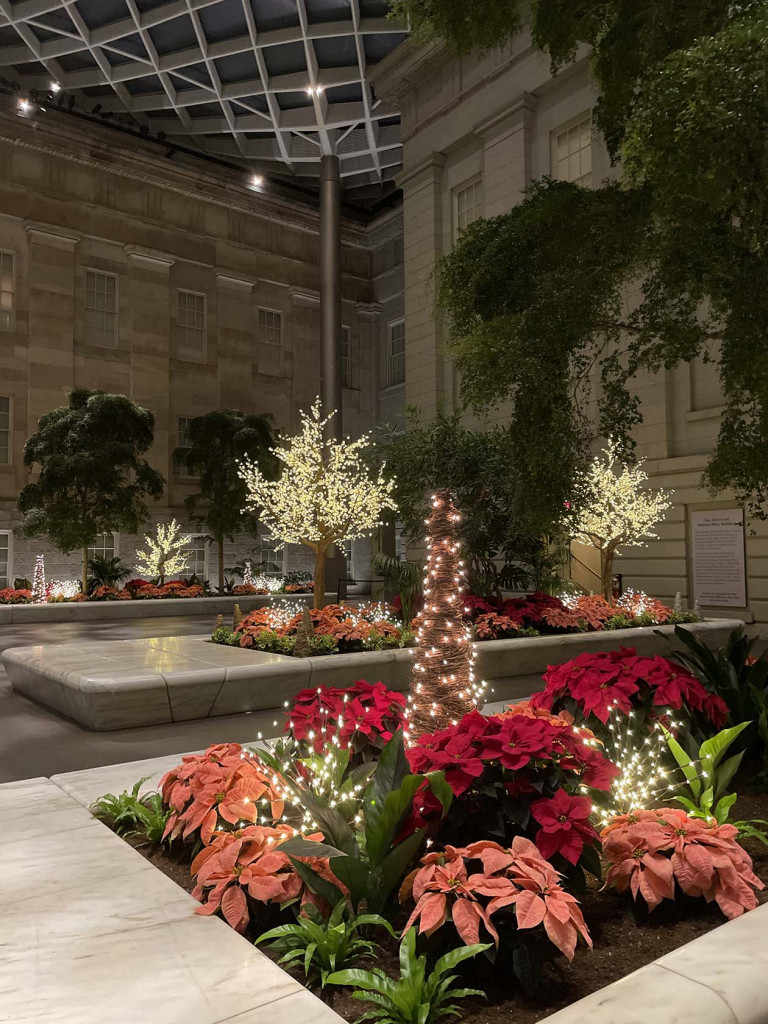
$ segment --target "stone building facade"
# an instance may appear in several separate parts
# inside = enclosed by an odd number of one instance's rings
[[[219,407],[271,414],[280,430],[291,432],[320,390],[319,301],[319,215],[314,198],[267,185],[253,187],[244,173],[191,158],[166,159],[162,147],[90,125],[85,132],[64,115],[23,119],[11,107],[0,112],[0,587],[32,572],[36,553],[45,553],[48,578],[79,578],[78,554],[63,555],[40,541],[14,537],[16,495],[28,480],[22,446],[42,414],[64,403],[68,387],[82,386],[126,394],[155,413],[155,440],[148,460],[167,480],[165,497],[151,508],[151,523],[175,517],[188,529],[183,500],[195,486],[173,469],[172,452],[183,442],[188,419]],[[343,335],[342,340],[343,430],[356,436],[385,416],[396,415],[390,378],[389,323],[402,321],[402,265],[398,279],[400,211],[389,211],[378,221],[349,209],[342,220]],[[307,568],[310,560],[299,548],[275,555],[269,538],[246,538],[225,548],[225,565],[250,555],[280,562],[286,568]],[[118,554],[130,565],[142,538],[108,535],[97,542],[99,552]],[[215,550],[199,535],[192,548],[190,568],[215,577]],[[349,553],[350,566],[359,575],[367,575],[370,545],[362,540]]]
[[[528,31],[522,31],[506,46],[482,56],[456,57],[436,43],[421,46],[408,39],[370,73],[378,95],[397,103],[402,116],[403,170],[397,180],[403,191],[406,362],[404,399],[432,417],[440,404],[450,412],[459,399],[459,380],[444,347],[443,325],[433,315],[435,260],[450,250],[460,230],[477,217],[503,214],[521,199],[523,187],[545,174],[589,185],[615,175],[601,139],[591,131],[591,113],[596,97],[585,54],[553,78],[547,57],[534,49]],[[615,565],[625,585],[672,602],[677,592],[691,605],[698,598],[706,614],[724,614],[753,621],[768,629],[768,525],[758,522],[737,525],[744,514],[728,492],[714,497],[700,486],[701,476],[718,432],[722,397],[715,365],[698,361],[638,382],[644,421],[635,434],[653,485],[674,489],[674,505],[659,530],[659,539],[644,548],[626,549]],[[574,575],[586,588],[599,590],[597,552],[586,548],[575,551]],[[721,585],[724,572],[734,576],[731,587]]]

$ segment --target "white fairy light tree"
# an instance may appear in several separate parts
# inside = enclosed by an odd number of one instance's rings
[[[613,561],[616,551],[623,546],[645,546],[646,540],[658,538],[653,528],[664,519],[666,510],[670,508],[672,491],[647,489],[648,474],[642,469],[645,459],[631,466],[621,461],[614,442],[609,438],[608,446],[593,460],[583,480],[584,490],[589,496],[582,507],[577,509],[564,520],[564,526],[574,541],[592,545],[601,552],[602,567],[601,578],[603,595],[608,601],[612,600]]]
[[[256,464],[248,460],[242,462],[240,473],[248,488],[247,510],[258,513],[261,520],[281,545],[292,543],[305,545],[315,553],[314,588],[314,608],[322,607],[324,596],[324,573],[327,554],[334,544],[364,536],[381,524],[384,510],[397,508],[392,496],[395,481],[385,479],[382,468],[375,474],[362,461],[361,454],[370,444],[369,434],[355,440],[326,440],[322,434],[333,413],[324,418],[319,397],[312,406],[309,414],[301,412],[301,430],[296,436],[284,438],[272,451],[281,464],[281,476],[275,481],[266,479]]]
[[[158,524],[155,535],[144,535],[148,550],[137,550],[137,571],[142,574],[151,578],[158,578],[161,587],[165,581],[166,576],[173,576],[185,570],[188,563],[188,549],[191,543],[191,535],[181,534],[179,525],[174,518],[169,524]]]

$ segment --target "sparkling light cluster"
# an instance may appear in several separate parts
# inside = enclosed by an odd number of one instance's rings
[[[48,598],[60,598],[71,599],[81,592],[81,585],[79,581],[73,580],[53,580],[48,583],[46,590]]]
[[[484,683],[474,680],[474,655],[471,628],[462,616],[460,593],[465,586],[464,562],[460,557],[461,546],[456,529],[461,518],[448,491],[440,491],[432,496],[430,517],[426,521],[429,528],[423,590],[424,602],[417,632],[417,648],[408,703],[406,739],[412,742],[425,732],[432,732],[457,722],[463,715],[483,705]]]
[[[168,524],[157,524],[155,535],[145,535],[145,542],[148,547],[148,551],[140,550],[136,552],[137,560],[136,571],[142,575],[158,579],[162,582],[166,576],[173,576],[186,570],[188,559],[187,550],[191,543],[191,536],[179,533],[180,528],[175,519]]]
[[[324,439],[323,430],[335,413],[323,418],[319,397],[308,413],[302,412],[300,434],[285,439],[272,451],[283,466],[278,481],[267,480],[257,465],[248,459],[241,464],[240,473],[248,488],[247,509],[256,512],[281,546],[287,543],[300,543],[314,551],[317,557],[315,576],[315,607],[321,606],[324,588],[321,573],[327,551],[336,543],[361,537],[382,524],[381,516],[384,510],[397,508],[392,497],[395,481],[384,477],[383,467],[375,474],[364,464],[360,454],[370,446],[370,434],[353,441]]]

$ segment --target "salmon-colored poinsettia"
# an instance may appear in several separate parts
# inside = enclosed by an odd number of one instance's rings
[[[448,846],[443,852],[430,853],[422,859],[422,866],[407,877],[400,891],[401,903],[412,897],[417,904],[405,927],[405,932],[418,921],[420,931],[430,935],[450,919],[465,944],[478,943],[481,924],[498,944],[499,933],[492,919],[497,912],[513,906],[517,930],[524,930],[543,925],[550,940],[569,960],[573,958],[579,934],[590,947],[592,942],[576,898],[565,891],[560,884],[561,875],[544,859],[534,843],[522,837],[515,837],[509,850],[492,841],[481,841],[460,849]],[[482,871],[469,872],[478,861],[482,866]]]
[[[271,820],[276,821],[283,817],[286,783],[254,755],[236,743],[213,745],[201,755],[186,755],[180,765],[168,772],[161,781],[160,790],[164,804],[172,810],[163,836],[174,839],[180,835],[186,840],[199,837],[205,846],[209,843],[217,829],[263,820],[269,807]]]
[[[279,851],[280,844],[296,835],[294,829],[287,825],[268,826],[252,825],[233,833],[220,833],[193,861],[191,872],[198,881],[192,895],[204,904],[196,909],[197,914],[211,915],[220,910],[228,923],[238,932],[243,932],[248,926],[250,915],[246,893],[257,902],[282,904],[300,898],[303,904],[309,902],[319,905],[317,897],[304,884],[287,855]],[[330,873],[328,858],[299,858],[344,892],[344,886]],[[316,833],[305,838],[322,842],[322,833]]]
[[[726,917],[734,918],[757,906],[755,890],[764,888],[762,881],[754,874],[751,858],[737,842],[738,829],[732,825],[718,825],[690,817],[682,810],[670,808],[636,812],[613,820],[602,833],[604,855],[612,864],[605,882],[621,891],[630,890],[635,900],[640,893],[652,911],[664,898],[675,899],[675,882],[685,894],[716,902]]]

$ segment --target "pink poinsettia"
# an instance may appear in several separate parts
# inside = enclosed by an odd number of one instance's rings
[[[641,894],[651,910],[664,898],[675,899],[675,881],[686,894],[716,902],[726,917],[734,918],[757,906],[755,891],[764,888],[762,881],[754,874],[751,858],[736,840],[738,829],[731,825],[718,825],[689,817],[683,810],[667,808],[633,813],[614,820],[602,833],[604,855],[612,865],[605,882],[621,891],[630,890],[634,898]]]
[[[599,842],[599,835],[589,821],[592,810],[592,803],[589,797],[570,795],[561,787],[552,798],[535,801],[531,806],[531,813],[541,827],[535,837],[536,845],[546,860],[559,853],[572,864],[577,864],[582,854],[585,844],[595,847]]]
[[[495,914],[513,913],[516,928],[521,931],[543,926],[549,939],[571,961],[580,934],[590,947],[592,942],[577,900],[563,889],[560,883],[561,876],[543,857],[535,845],[523,837],[516,837],[508,849],[490,841],[480,841],[461,849],[448,847],[442,852],[431,853],[422,859],[422,866],[409,875],[400,891],[401,903],[413,898],[417,903],[403,931],[418,923],[420,932],[430,935],[450,921],[465,944],[480,942],[480,931],[483,927],[498,945],[500,938],[494,919]],[[482,865],[483,871],[470,873],[468,866],[478,862]]]

